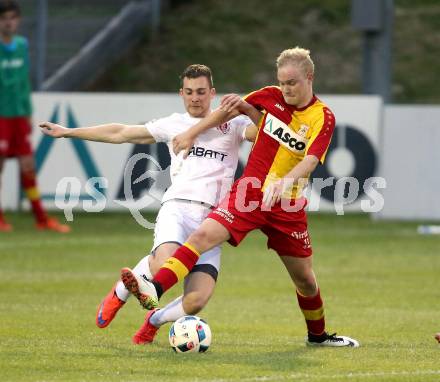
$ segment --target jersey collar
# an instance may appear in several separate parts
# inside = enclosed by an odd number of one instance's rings
[[[312,98],[309,103],[305,106],[300,108],[295,108],[295,110],[299,111],[303,111],[312,105],[316,102],[317,98],[315,94],[313,94]]]
[[[3,49],[8,52],[14,52],[12,51],[16,50],[17,44],[15,38],[13,38],[11,42],[9,44],[5,44],[4,42],[0,40],[0,44]]]

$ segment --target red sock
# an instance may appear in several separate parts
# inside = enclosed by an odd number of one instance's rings
[[[325,320],[323,303],[321,298],[319,288],[318,293],[314,296],[310,297],[306,296],[302,296],[297,290],[297,296],[298,302],[306,321],[307,328],[309,333],[316,335],[321,335],[325,330]]]
[[[47,222],[47,216],[44,210],[41,202],[39,193],[36,182],[36,175],[34,170],[22,172],[21,177],[22,186],[25,192],[27,197],[30,201],[33,213],[37,222],[42,223]]]
[[[191,270],[197,262],[200,255],[196,249],[188,243],[184,243],[179,249],[177,249],[173,256],[168,259],[156,274],[152,280],[158,290],[159,297],[180,280],[182,280]]]

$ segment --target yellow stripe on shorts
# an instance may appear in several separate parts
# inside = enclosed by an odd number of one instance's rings
[[[189,272],[187,268],[179,259],[174,258],[170,258],[164,263],[163,267],[169,269],[175,274],[179,281],[183,279]]]
[[[305,310],[303,309],[302,311],[306,320],[318,320],[323,318],[324,316],[324,307],[322,307],[316,310]]]

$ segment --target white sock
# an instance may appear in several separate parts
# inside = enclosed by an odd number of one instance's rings
[[[141,277],[146,276],[150,281],[153,277],[150,268],[149,263],[149,259],[150,255],[148,255],[139,261],[139,262],[133,269],[133,273]]]
[[[125,286],[122,281],[118,281],[115,288],[115,292],[117,297],[121,300],[125,302],[127,301],[130,295],[130,293],[125,287]]]
[[[162,309],[157,311],[151,316],[149,320],[152,325],[159,327],[164,324],[168,322],[173,322],[186,314],[183,308],[183,296],[180,296],[171,302]]]
[[[149,254],[139,261],[139,263],[133,268],[133,272],[137,275],[141,277],[144,275],[149,279],[152,279],[152,276],[151,271],[149,265]],[[116,286],[115,291],[118,298],[123,301],[127,301],[130,296],[130,292],[125,288],[125,286],[122,281],[119,281]]]

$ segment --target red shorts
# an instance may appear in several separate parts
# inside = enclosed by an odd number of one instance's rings
[[[5,157],[11,157],[24,156],[32,154],[31,137],[31,126],[27,117],[18,117],[8,118],[0,117],[0,156]]]
[[[237,193],[237,185],[240,180],[237,180],[234,184],[230,193],[222,200],[217,208],[208,215],[208,217],[217,221],[223,225],[229,232],[231,236],[229,243],[235,247],[243,240],[247,233],[255,229],[260,229],[268,238],[267,247],[276,251],[280,256],[307,257],[312,255],[312,249],[307,227],[307,217],[304,209],[307,203],[305,199],[299,199],[295,201],[283,201],[284,204],[278,203],[268,211],[261,208],[262,204],[262,192],[258,189],[247,189]],[[286,204],[290,204],[290,208],[286,208]]]

